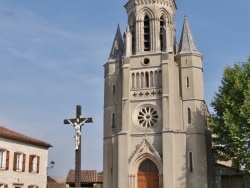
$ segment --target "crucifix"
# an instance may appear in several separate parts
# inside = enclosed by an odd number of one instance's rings
[[[93,122],[92,118],[86,118],[82,117],[81,112],[81,107],[82,106],[78,105],[76,107],[76,117],[71,119],[66,119],[64,120],[64,124],[71,124],[75,129],[75,187],[81,187],[81,128],[84,124],[85,123],[91,123]]]

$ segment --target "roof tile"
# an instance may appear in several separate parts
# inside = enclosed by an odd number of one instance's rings
[[[95,170],[82,170],[81,173],[81,182],[88,183],[93,183],[102,182],[102,177],[97,175],[97,171]],[[75,170],[70,170],[67,177],[66,183],[74,183],[75,181]]]
[[[6,128],[2,126],[0,126],[0,138],[3,138],[19,142],[24,143],[25,143],[29,144],[46,148],[52,147],[52,145],[46,142],[30,137],[14,131]]]

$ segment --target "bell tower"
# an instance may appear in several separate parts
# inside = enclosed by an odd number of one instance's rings
[[[202,188],[208,188],[206,129],[205,115],[206,107],[204,100],[202,60],[202,55],[197,49],[186,17],[185,16],[180,45],[176,44],[176,33],[174,19],[176,8],[175,0],[130,0],[124,5],[128,15],[128,24],[123,38],[119,26],[118,26],[108,62],[104,66],[105,71],[104,76],[105,81],[104,108],[104,188]]]

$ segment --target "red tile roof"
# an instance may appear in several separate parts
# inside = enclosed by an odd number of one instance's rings
[[[27,136],[14,131],[6,128],[2,126],[0,126],[0,138],[3,138],[19,142],[24,143],[25,143],[46,148],[52,147],[52,145],[46,142],[30,137]]]
[[[47,176],[47,187],[50,188],[65,188],[66,187],[66,183],[65,182],[61,183],[63,182],[58,182],[53,178],[49,176]]]
[[[81,173],[81,182],[84,183],[100,183],[104,182],[102,181],[102,177],[98,175],[97,176],[97,171],[95,170],[82,170]],[[75,183],[75,170],[70,170],[67,177],[66,183]]]
[[[50,183],[57,183],[56,180],[55,181],[52,177],[48,176],[47,177],[47,182]]]
[[[66,181],[66,177],[62,176],[47,176],[47,182],[56,183],[65,183]]]
[[[48,188],[65,188],[66,187],[66,183],[56,183],[48,182],[47,185]]]

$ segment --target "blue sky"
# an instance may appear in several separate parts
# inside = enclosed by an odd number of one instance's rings
[[[120,23],[121,31],[125,30],[127,18],[125,9],[123,7],[127,0],[101,0],[95,1],[77,0],[0,0],[0,124],[9,128],[33,137],[41,139],[51,143],[54,147],[49,149],[49,163],[52,159],[57,164],[48,174],[59,175],[66,175],[69,169],[74,169],[74,129],[69,125],[63,125],[63,119],[73,117],[75,113],[75,106],[78,104],[82,105],[84,116],[93,117],[95,123],[85,124],[82,130],[82,169],[91,169],[102,170],[103,102],[103,64],[107,61],[118,23]],[[247,59],[249,55],[250,37],[249,13],[250,1],[246,0],[237,1],[229,0],[213,0],[209,1],[191,0],[176,0],[178,8],[176,15],[177,43],[179,42],[184,16],[187,15],[197,47],[203,55],[204,76],[206,101],[208,106],[220,83],[225,66]]]

